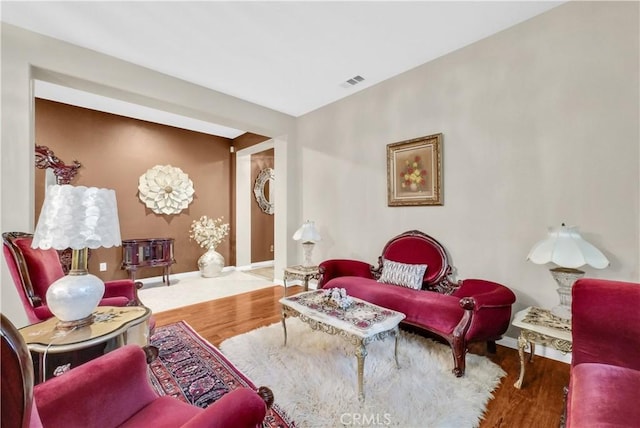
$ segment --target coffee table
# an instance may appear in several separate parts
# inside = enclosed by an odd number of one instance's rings
[[[363,385],[365,358],[367,354],[366,345],[372,342],[390,337],[395,337],[394,357],[396,365],[399,369],[397,353],[399,330],[398,324],[405,318],[405,314],[375,305],[353,297],[353,303],[348,309],[342,309],[327,301],[324,295],[324,290],[315,290],[280,299],[282,307],[282,323],[284,331],[284,343],[286,347],[287,340],[286,319],[290,317],[296,317],[307,324],[314,330],[318,330],[333,335],[338,335],[355,345],[355,355],[357,359],[358,399],[363,402],[365,397]]]

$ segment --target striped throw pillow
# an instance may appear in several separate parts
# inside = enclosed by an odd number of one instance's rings
[[[381,277],[379,278],[378,282],[401,286],[416,289],[421,289],[425,272],[427,268],[427,265],[422,264],[406,264],[383,259],[383,265]]]

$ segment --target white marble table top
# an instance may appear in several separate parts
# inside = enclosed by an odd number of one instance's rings
[[[366,338],[374,336],[379,333],[393,329],[405,318],[405,314],[369,303],[363,300],[352,297],[354,302],[348,309],[341,309],[333,305],[324,299],[324,290],[313,290],[280,299],[281,304],[305,316],[361,338]]]

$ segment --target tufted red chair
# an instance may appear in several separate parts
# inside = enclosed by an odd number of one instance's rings
[[[2,402],[0,423],[2,427],[137,427],[244,428],[260,426],[273,402],[273,394],[269,388],[260,387],[257,391],[241,387],[226,394],[205,409],[191,405],[171,396],[158,396],[152,387],[148,376],[147,355],[143,349],[135,345],[124,346],[34,387],[32,361],[26,346],[20,334],[3,314],[1,320],[2,357],[0,367],[2,380],[1,384]]]
[[[49,286],[58,279],[65,275],[57,251],[53,249],[44,250],[31,248],[32,234],[17,232],[2,233],[4,257],[27,315],[29,322],[34,323],[48,319],[53,316],[46,303],[46,293]],[[105,281],[105,295],[98,305],[103,306],[118,306],[137,305],[141,304],[137,296],[137,285],[130,279]]]

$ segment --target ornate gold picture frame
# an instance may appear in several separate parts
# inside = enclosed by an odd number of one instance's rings
[[[388,206],[408,206],[443,205],[442,188],[442,133],[412,139],[387,145],[387,168]]]

